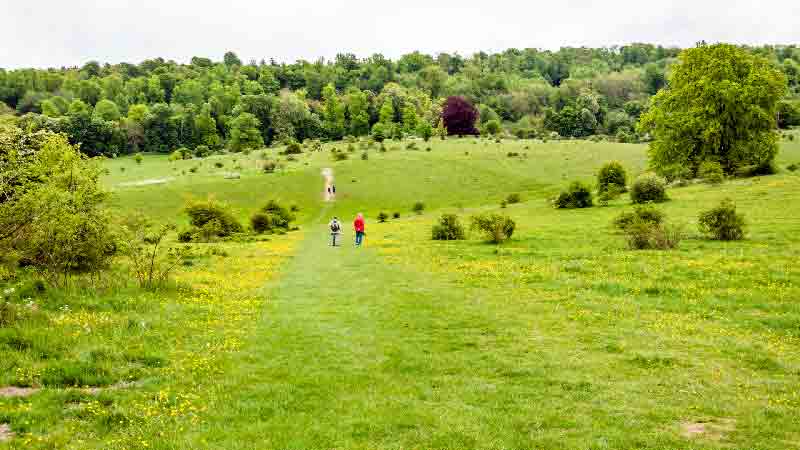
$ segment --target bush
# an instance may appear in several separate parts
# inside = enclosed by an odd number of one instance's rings
[[[578,181],[575,181],[568,187],[567,191],[561,192],[554,202],[554,206],[559,209],[582,208],[587,208],[593,206],[592,191],[588,186]]]
[[[194,155],[198,157],[203,158],[211,154],[209,147],[205,145],[200,145],[194,148]]]
[[[465,232],[464,228],[461,224],[459,218],[453,214],[443,214],[440,219],[438,224],[437,224],[432,227],[432,240],[461,240],[465,239]]]
[[[195,230],[189,229],[184,229],[179,232],[177,236],[178,241],[183,243],[187,243],[192,242],[195,238]]]
[[[338,151],[333,153],[333,160],[336,161],[343,161],[348,159],[348,155],[347,153],[339,152]]]
[[[713,161],[706,161],[701,163],[698,169],[698,176],[707,183],[715,185],[723,183],[725,177],[723,169],[719,162]]]
[[[199,167],[198,166],[194,166],[189,169],[190,174],[191,173],[196,173],[199,169]]]
[[[601,192],[598,198],[599,202],[601,206],[608,206],[610,201],[615,200],[621,195],[622,191],[615,185],[610,185],[605,191]]]
[[[791,172],[797,171],[800,166],[797,165],[799,164],[793,163],[786,167],[786,169]]]
[[[136,153],[134,156],[134,160],[137,164],[141,164],[143,161],[143,157],[141,153]]]
[[[680,164],[673,164],[663,168],[660,173],[665,177],[666,181],[670,183],[677,182],[683,184],[694,178],[693,174],[692,169],[684,165]]]
[[[729,198],[721,202],[718,206],[709,210],[700,213],[699,218],[699,230],[713,239],[729,241],[734,240],[740,240],[744,238],[745,226],[745,221],[743,215],[737,213],[735,206]]]
[[[521,198],[520,194],[516,193],[512,193],[507,196],[506,201],[509,204],[516,204],[521,202]]]
[[[350,153],[354,153],[356,150],[356,148],[354,144],[353,143],[349,143],[347,146],[347,151]]]
[[[636,206],[632,212],[624,212],[617,217],[614,221],[614,226],[624,231],[635,223],[642,222],[657,225],[661,225],[665,218],[662,212],[650,205],[644,205],[642,206]]]
[[[224,167],[224,163],[221,161],[216,161],[214,164],[214,165],[216,168],[220,168]]]
[[[203,202],[195,202],[186,207],[185,211],[189,216],[191,225],[197,228],[202,229],[206,228],[206,234],[213,231],[212,235],[223,237],[243,231],[243,227],[224,205],[210,200]],[[218,222],[212,225],[211,222]]]
[[[262,170],[266,173],[270,173],[270,174],[275,172],[277,165],[277,163],[273,161],[268,161],[266,162],[265,162],[262,168]]]
[[[261,234],[267,232],[285,231],[289,230],[291,222],[295,219],[294,215],[287,209],[274,200],[270,200],[262,209],[251,217],[251,225],[254,232]]]
[[[361,156],[361,159],[364,160],[368,160],[369,158],[368,152],[364,151]]]
[[[301,154],[302,153],[302,149],[301,145],[297,142],[293,140],[288,143],[284,152],[285,155]]]
[[[392,218],[399,219],[401,216],[402,215],[398,212],[394,212],[392,216],[394,217]]]
[[[417,145],[416,142],[411,142],[407,144],[406,147],[407,150],[415,150],[417,149]]]
[[[627,189],[627,174],[623,166],[618,161],[612,161],[602,166],[597,176],[597,187],[599,193],[603,193],[614,187],[621,192],[625,192]]]
[[[489,241],[493,243],[500,243],[507,239],[511,238],[515,230],[516,225],[514,221],[509,217],[496,214],[484,214],[472,217],[472,228],[483,232]]]
[[[666,183],[664,179],[653,174],[648,173],[640,176],[635,180],[631,188],[630,196],[633,203],[639,204],[651,202],[658,203],[663,202],[668,200],[666,189]]]
[[[637,219],[628,225],[624,230],[629,248],[634,250],[647,249],[658,249],[663,250],[676,248],[679,244],[683,237],[683,231],[681,227],[676,225],[670,225],[658,224]]]
[[[377,215],[377,219],[379,223],[385,223],[389,217],[387,213],[383,212],[381,212]]]
[[[425,208],[425,206],[423,202],[419,201],[413,205],[412,210],[414,212],[417,214],[422,214]]]

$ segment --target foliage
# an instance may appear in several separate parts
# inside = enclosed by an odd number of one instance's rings
[[[668,200],[666,189],[666,183],[664,179],[654,174],[646,173],[638,177],[633,183],[630,191],[630,195],[632,202],[638,204],[651,202],[660,203]]]
[[[121,228],[121,241],[123,253],[129,258],[131,268],[140,287],[144,289],[155,289],[163,285],[169,279],[169,275],[182,263],[189,254],[190,250],[186,247],[165,247],[165,238],[176,229],[174,225],[169,224],[156,227],[152,221],[140,215],[127,218]]]
[[[205,231],[207,235],[225,237],[243,231],[243,227],[224,204],[209,199],[205,201],[198,201],[189,203],[185,209],[185,211],[189,217],[191,226]]]
[[[663,213],[659,210],[650,205],[643,205],[641,206],[636,206],[632,212],[622,212],[614,221],[614,226],[620,230],[624,230],[636,223],[647,223],[657,225],[661,225],[664,221],[665,217]]]
[[[660,91],[656,94],[647,113],[642,116],[640,124],[642,130],[651,134],[653,138],[649,149],[650,163],[659,172],[664,168],[674,164],[684,165],[696,170],[703,161],[718,160],[726,173],[733,174],[741,166],[770,163],[777,153],[776,119],[778,102],[786,91],[786,78],[768,60],[735,46],[726,44],[706,45],[702,44],[695,48],[683,51],[680,56],[680,62],[672,68],[668,88]]]
[[[297,142],[293,140],[287,144],[285,149],[283,153],[286,155],[300,154],[302,153],[302,149],[301,145]]]
[[[411,210],[417,214],[422,214],[425,208],[424,202],[418,201],[416,202],[415,202]]]
[[[664,250],[677,248],[680,242],[683,238],[684,233],[681,226],[654,222],[635,219],[623,229],[629,248],[633,250],[655,249]]]
[[[566,191],[562,191],[554,201],[554,207],[558,209],[585,208],[593,206],[593,201],[591,188],[585,184],[579,181],[574,181],[569,186]]]
[[[599,193],[603,193],[614,187],[620,192],[626,192],[627,188],[627,174],[621,163],[617,161],[613,161],[603,165],[597,175],[597,187]]]
[[[443,214],[440,219],[438,224],[434,225],[432,228],[432,240],[464,240],[466,235],[465,230],[458,217],[453,214]]]
[[[701,232],[709,236],[713,239],[726,241],[739,240],[743,239],[745,234],[745,221],[743,215],[737,213],[735,205],[730,199],[725,199],[717,206],[709,210],[701,212],[699,216],[699,228]]]
[[[259,129],[260,123],[258,119],[253,114],[247,113],[242,113],[231,122],[230,136],[231,136],[229,146],[232,151],[238,152],[247,149],[256,149],[262,147],[264,144],[263,138]]]
[[[261,234],[266,232],[287,231],[290,227],[291,222],[295,220],[295,216],[287,209],[274,200],[270,200],[262,209],[251,217],[251,226],[254,232]]]
[[[479,133],[475,126],[479,116],[478,110],[464,97],[452,96],[447,98],[442,111],[442,119],[449,135],[456,135],[460,136],[467,135],[478,135]]]
[[[704,161],[699,166],[697,175],[707,183],[715,185],[724,182],[725,176],[722,166],[716,161]]]
[[[500,122],[495,119],[486,122],[483,126],[483,130],[486,134],[491,135],[495,135],[499,134],[502,128]]]
[[[521,202],[521,198],[520,194],[516,193],[512,193],[507,196],[506,201],[509,204],[516,204]]]
[[[491,242],[497,244],[511,238],[516,228],[516,223],[510,217],[497,214],[483,214],[472,217],[471,224],[472,228],[483,232],[487,239]]]
[[[377,219],[379,223],[384,223],[388,220],[389,216],[388,214],[382,211],[377,215]]]

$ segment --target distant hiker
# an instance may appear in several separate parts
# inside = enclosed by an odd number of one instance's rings
[[[327,189],[327,193],[330,195],[332,192],[331,186],[328,186]]]
[[[336,188],[335,185],[332,185],[332,192],[335,196],[336,192]]]
[[[339,245],[339,237],[341,234],[341,225],[337,217],[334,217],[329,224],[329,228],[331,233],[331,245],[335,247]]]
[[[356,235],[355,240],[355,245],[360,246],[363,242],[365,234],[365,225],[364,218],[362,213],[358,213],[356,218],[353,224]]]

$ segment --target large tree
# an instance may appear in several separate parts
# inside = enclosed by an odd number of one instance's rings
[[[479,117],[479,112],[470,102],[463,97],[457,96],[452,96],[446,99],[442,114],[442,119],[449,135],[478,135],[479,133],[475,125]]]
[[[778,102],[786,91],[786,78],[770,62],[741,48],[729,44],[703,45],[681,52],[679,63],[674,66],[667,86],[652,99],[650,110],[641,117],[640,130],[652,134],[653,140],[649,149],[650,163],[655,170],[663,172],[678,165],[687,167],[695,171],[703,161],[718,161],[729,174],[744,166],[764,166],[770,164],[777,153],[776,117]]]

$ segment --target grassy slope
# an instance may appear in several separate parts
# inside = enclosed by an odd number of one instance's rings
[[[697,448],[785,448],[800,439],[795,417],[800,407],[800,309],[793,300],[798,297],[798,176],[790,174],[672,190],[673,201],[663,206],[671,218],[693,225],[697,212],[731,195],[751,222],[749,241],[728,244],[691,239],[674,252],[629,252],[607,223],[627,205],[621,200],[607,208],[555,212],[544,199],[574,177],[588,180],[603,161],[619,158],[635,173],[644,165],[643,146],[576,142],[483,144],[466,141],[433,142],[431,152],[398,150],[333,164],[327,154],[303,155],[285,174],[261,175],[255,156],[244,164],[241,180],[227,180],[206,160],[196,174],[179,174],[197,162],[149,157],[139,168],[129,159],[110,160],[107,184],[115,190],[120,209],[143,209],[163,220],[182,220],[180,210],[187,196],[213,195],[234,205],[244,219],[271,196],[299,204],[306,233],[295,258],[263,292],[269,302],[230,310],[225,305],[273,275],[276,267],[229,284],[220,282],[211,302],[188,309],[181,299],[161,298],[171,317],[142,300],[136,313],[121,305],[113,323],[152,319],[153,331],[133,338],[122,333],[102,345],[116,357],[105,362],[116,379],[134,369],[143,383],[137,389],[103,393],[99,403],[123,419],[120,426],[91,410],[93,397],[51,389],[25,400],[0,400],[0,421],[44,437],[36,448],[69,442],[72,447],[163,448],[597,448],[687,448],[687,441],[680,436],[680,422],[717,421],[725,429],[720,440],[701,438],[690,443]],[[504,210],[519,223],[517,237],[499,250],[479,242],[432,243],[427,236],[440,207],[465,213],[490,208],[510,192],[521,192],[526,202]],[[327,248],[323,223],[333,213],[348,218],[361,209],[370,217],[381,210],[402,212],[403,220],[369,225],[368,248]],[[200,290],[204,279],[239,280],[250,265],[269,262],[270,255],[232,244],[215,244],[228,249],[234,259],[212,257],[186,273],[186,284]],[[334,167],[340,196],[334,205],[319,202],[320,168]],[[84,336],[58,343],[75,346],[58,358],[88,360],[98,341]],[[168,369],[144,368],[126,355],[129,338],[141,352],[164,359]],[[237,342],[204,370],[202,342],[225,342],[232,335]],[[119,183],[172,176],[177,179],[163,185],[127,187]],[[780,165],[800,160],[800,145],[785,144]],[[413,201],[425,201],[430,214],[406,218]],[[165,420],[182,397],[190,406]],[[216,320],[230,313],[238,333]],[[280,238],[258,246],[266,249],[284,244]],[[154,415],[139,423],[143,404]],[[508,158],[508,151],[527,153],[527,158]],[[77,301],[72,309],[88,308]]]

